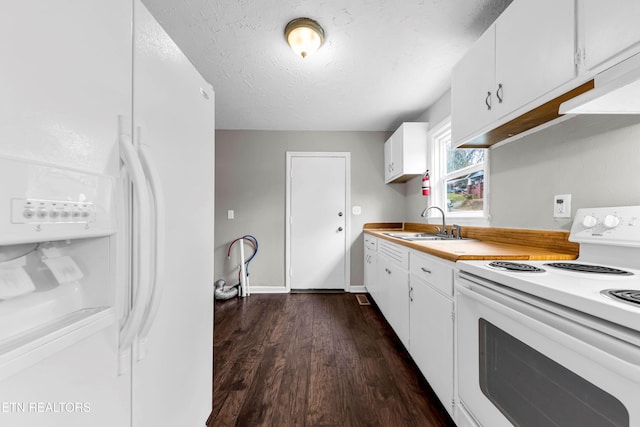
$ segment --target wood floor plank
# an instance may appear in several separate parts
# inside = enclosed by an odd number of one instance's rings
[[[306,425],[307,399],[308,395],[312,340],[312,330],[313,320],[312,316],[306,314],[312,311],[313,305],[304,297],[293,296],[289,301],[288,309],[285,315],[291,327],[290,335],[284,337],[285,342],[284,346],[286,355],[285,366],[277,399],[277,403],[272,419],[272,425],[285,427],[292,426],[302,426]],[[295,310],[305,314],[301,316]]]
[[[449,427],[454,425],[402,345],[375,306],[360,306],[352,294],[301,294],[252,295],[247,298],[216,302],[214,334],[214,408],[209,426],[224,427],[230,426],[327,427],[365,426],[396,427],[408,426]]]
[[[216,411],[214,408],[214,414],[210,421],[209,427],[218,426],[220,427],[225,426],[233,426],[237,425],[236,422],[241,407],[246,400],[246,390],[241,391],[229,392],[217,395],[223,399],[218,406]]]

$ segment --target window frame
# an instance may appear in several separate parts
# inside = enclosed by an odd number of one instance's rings
[[[486,148],[483,163],[459,169],[453,172],[447,173],[446,164],[446,145],[451,139],[451,119],[448,117],[439,123],[430,130],[428,136],[430,160],[429,162],[430,167],[431,195],[428,204],[437,206],[443,209],[446,213],[446,217],[466,222],[475,223],[488,224],[489,218],[489,178],[490,150]],[[484,170],[483,185],[483,211],[448,211],[447,206],[447,197],[446,184],[447,180],[465,173],[472,173],[480,170]]]

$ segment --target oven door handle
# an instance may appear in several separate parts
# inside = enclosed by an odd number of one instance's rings
[[[603,333],[591,329],[552,313],[515,299],[473,282],[466,278],[460,277],[465,285],[457,283],[456,290],[459,294],[480,303],[555,342],[560,346],[569,348],[582,356],[605,366],[624,377],[631,378],[636,382],[640,381],[640,348]],[[618,359],[620,363],[610,364],[610,357]]]
[[[486,288],[497,293],[523,302],[530,305],[552,313],[565,319],[621,340],[626,342],[636,347],[640,348],[640,333],[635,331],[573,309],[534,296],[526,293],[474,275],[460,270],[458,274],[459,279],[474,283],[482,289]]]

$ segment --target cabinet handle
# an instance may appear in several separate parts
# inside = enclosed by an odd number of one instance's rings
[[[413,287],[410,287],[409,290],[409,294],[410,302],[413,302]]]
[[[496,95],[500,104],[501,103],[503,102],[503,87],[501,83],[500,83],[497,90]]]
[[[487,95],[485,99],[485,103],[487,107],[488,110],[491,110],[491,92],[487,92]]]
[[[423,267],[421,267],[421,270],[426,273],[429,274],[433,273],[429,270]]]

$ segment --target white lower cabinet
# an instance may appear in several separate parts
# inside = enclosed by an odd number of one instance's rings
[[[385,318],[406,348],[409,349],[409,313],[408,248],[383,240],[378,240],[377,272],[377,285],[379,290],[376,302]]]
[[[442,262],[437,258],[411,252],[410,257],[410,342],[409,351],[416,364],[449,413],[453,417],[454,401],[454,306],[452,293],[453,279],[453,263]]]
[[[377,240],[375,237],[365,234],[364,237],[364,285],[368,292],[376,302],[379,298],[378,293],[379,289],[377,285],[378,280],[377,275]]]
[[[385,318],[407,349],[422,373],[451,416],[453,416],[454,400],[454,322],[453,273],[454,263],[384,240],[365,235],[365,285]]]

